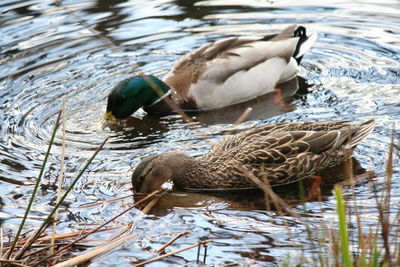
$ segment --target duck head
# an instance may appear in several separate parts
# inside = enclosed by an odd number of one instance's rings
[[[190,174],[197,164],[197,161],[192,157],[184,153],[176,151],[177,152],[167,152],[147,157],[137,166],[132,175],[132,184],[134,192],[150,193],[160,188],[166,181],[172,180],[175,186],[180,187],[183,181],[188,180],[190,181],[189,172]]]
[[[133,173],[132,178],[132,182],[133,190],[137,192],[146,193],[150,193],[160,188],[162,185],[164,183],[171,179],[173,175],[173,171],[169,164],[166,164],[163,156],[164,155],[160,154],[147,157],[137,166]]]
[[[166,84],[154,76],[135,76],[122,81],[115,86],[108,96],[107,107],[106,113],[103,119],[114,121],[127,118],[128,117],[141,107],[150,106],[158,101],[158,100],[171,89]],[[156,90],[152,88],[156,86]]]

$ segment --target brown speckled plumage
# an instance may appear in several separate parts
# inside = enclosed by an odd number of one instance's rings
[[[282,123],[257,127],[223,139],[204,155],[196,159],[186,154],[179,152],[169,152],[148,157],[141,162],[135,170],[132,177],[132,183],[135,190],[143,192],[150,192],[160,187],[162,183],[171,179],[177,188],[198,190],[215,189],[236,189],[256,187],[238,167],[239,165],[260,178],[267,178],[272,186],[293,182],[300,178],[311,175],[321,169],[338,164],[343,160],[342,151],[345,146],[353,147],[371,132],[374,127],[374,121],[370,120],[359,124],[350,125],[345,122],[319,123]]]

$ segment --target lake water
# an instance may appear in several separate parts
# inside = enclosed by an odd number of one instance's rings
[[[246,129],[257,125],[285,121],[376,120],[377,126],[373,133],[355,149],[354,156],[364,169],[374,171],[377,177],[373,181],[378,187],[382,184],[393,122],[400,126],[400,2],[392,0],[376,1],[228,1],[193,1],[177,0],[133,1],[115,0],[107,1],[73,0],[63,1],[61,6],[46,0],[2,0],[0,5],[0,225],[6,234],[17,229],[41,166],[58,112],[66,104],[66,180],[65,189],[104,138],[111,137],[69,196],[62,208],[59,232],[69,232],[106,221],[134,201],[129,199],[85,209],[84,205],[131,194],[130,181],[132,170],[145,155],[179,149],[195,156],[202,155],[231,129]],[[195,125],[184,124],[177,115],[158,119],[137,111],[127,127],[103,128],[99,125],[105,109],[107,95],[115,83],[140,71],[162,77],[180,56],[206,43],[226,37],[241,35],[259,35],[278,31],[295,22],[318,32],[318,41],[303,59],[299,73],[299,93],[290,97],[291,111],[273,105],[269,96],[253,104],[258,107],[248,120],[236,127],[232,124],[244,109],[243,105],[229,109],[199,115]],[[256,203],[228,198],[176,192],[160,203],[156,210],[144,217],[136,209],[113,223],[123,226],[135,219],[138,223],[134,230],[139,236],[106,256],[96,260],[93,266],[126,266],[158,255],[153,252],[179,233],[190,232],[167,249],[172,251],[205,239],[212,239],[207,251],[207,264],[277,265],[289,256],[304,255],[311,257],[316,250],[307,241],[307,225],[317,234],[321,224],[335,222],[335,201],[329,189],[321,202],[309,202],[294,208],[299,213],[313,217],[277,216],[275,212],[266,211]],[[27,222],[27,227],[38,227],[54,203],[55,190],[40,189]],[[376,224],[377,212],[369,183],[363,183],[354,189],[364,215],[362,221],[366,228]],[[53,183],[59,174],[62,137],[58,132],[41,184]],[[196,260],[197,249],[191,249],[148,266],[182,265]],[[393,189],[393,215],[399,211],[400,191],[399,172],[396,168]],[[114,232],[93,237],[101,240],[109,238]],[[351,195],[353,190],[345,189],[345,194]]]

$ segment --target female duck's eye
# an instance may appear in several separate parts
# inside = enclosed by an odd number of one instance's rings
[[[153,169],[151,173],[152,173],[152,176],[157,177],[159,177],[163,175],[163,174],[160,169]]]
[[[135,186],[136,189],[140,189],[143,183],[145,177],[143,176],[139,176],[139,178]]]

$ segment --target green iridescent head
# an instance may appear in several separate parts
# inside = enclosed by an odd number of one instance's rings
[[[164,94],[168,92],[170,88],[163,82],[154,76],[148,76],[144,77],[140,76],[129,78],[122,81],[112,90],[108,97],[107,108],[105,118],[110,120],[123,119],[128,117],[141,107],[152,105],[160,99],[160,95],[152,87],[152,83]]]

